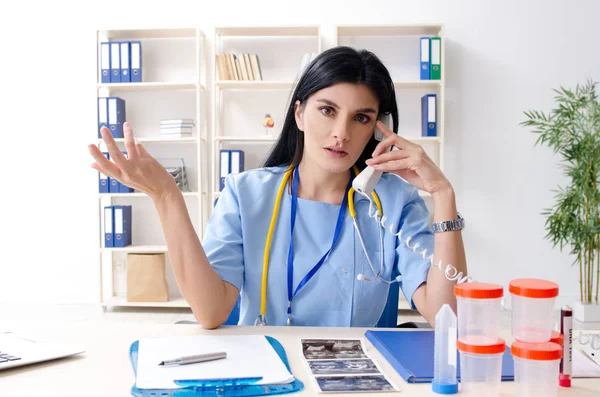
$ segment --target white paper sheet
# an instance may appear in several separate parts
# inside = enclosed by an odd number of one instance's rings
[[[573,365],[572,363],[573,372],[572,377],[575,378],[600,378],[600,366],[593,361],[585,355],[577,348],[573,347],[572,354]]]
[[[295,379],[285,366],[283,362],[264,336],[256,335],[233,335],[229,336],[205,335],[201,336],[183,336],[159,338],[145,338],[139,340],[138,355],[137,377],[136,386],[141,389],[171,389],[179,387],[172,381],[177,380],[233,378],[263,377],[256,385],[291,383]],[[179,357],[221,351],[227,352],[227,358],[208,362],[168,367],[157,365],[162,361]]]

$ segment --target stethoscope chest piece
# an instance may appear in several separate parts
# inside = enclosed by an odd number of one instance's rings
[[[254,325],[257,326],[267,326],[265,317],[261,314],[259,314],[255,321]]]

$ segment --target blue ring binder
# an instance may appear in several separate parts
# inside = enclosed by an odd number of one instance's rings
[[[296,377],[292,383],[280,385],[252,385],[258,379],[251,379],[223,380],[220,382],[217,380],[209,380],[205,381],[195,380],[188,380],[176,382],[181,385],[186,385],[186,387],[179,389],[140,389],[133,385],[131,389],[131,395],[135,397],[194,397],[201,396],[214,397],[218,396],[223,397],[252,396],[275,395],[292,393],[303,390],[304,386]],[[285,351],[282,345],[274,338],[269,336],[265,336],[267,340],[271,345],[284,363],[287,369],[291,372]],[[137,365],[139,341],[134,341],[130,347],[130,361],[134,372],[134,376],[137,376]]]

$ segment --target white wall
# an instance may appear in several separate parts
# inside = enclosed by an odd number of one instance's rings
[[[541,277],[559,282],[563,297],[578,296],[578,273],[569,255],[560,253],[545,239],[544,220],[539,212],[553,203],[551,190],[564,181],[557,166],[557,159],[548,148],[534,147],[535,135],[518,126],[526,109],[548,110],[552,104],[552,89],[561,85],[570,87],[589,78],[600,79],[600,53],[593,32],[600,4],[593,0],[573,2],[561,1],[391,1],[375,0],[369,8],[364,1],[247,1],[225,2],[176,1],[162,2],[104,0],[91,7],[88,1],[67,7],[62,1],[13,3],[11,12],[3,12],[1,28],[3,55],[0,65],[2,80],[2,179],[3,204],[0,270],[0,302],[22,301],[67,302],[93,302],[98,300],[97,175],[89,166],[92,161],[85,147],[94,139],[96,63],[95,29],[201,26],[211,40],[214,25],[321,24],[326,34],[334,24],[362,24],[445,23],[446,32],[447,139],[446,162],[447,175],[456,188],[459,208],[468,222],[464,234],[470,272],[475,279],[507,285],[511,277]],[[207,9],[200,3],[212,3]]]

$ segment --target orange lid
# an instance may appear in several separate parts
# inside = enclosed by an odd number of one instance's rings
[[[550,342],[560,344],[558,345],[563,346],[564,344],[564,337],[561,333],[556,331],[552,331]]]
[[[480,299],[488,299],[501,298],[503,295],[503,287],[500,285],[488,283],[471,282],[469,283],[464,283],[456,284],[454,288],[454,294],[458,297]]]
[[[512,294],[532,298],[550,298],[558,296],[558,285],[554,282],[538,279],[528,279],[524,278],[522,279],[518,279],[512,280],[509,284],[509,290]]]
[[[461,351],[466,353],[479,354],[502,354],[506,350],[505,341],[499,337],[496,342],[492,344],[482,345],[475,344],[471,344],[463,340],[457,339],[457,348]]]
[[[560,345],[551,342],[539,343],[530,343],[515,341],[511,347],[511,352],[513,356],[525,359],[542,361],[557,360],[562,358],[563,349]]]

